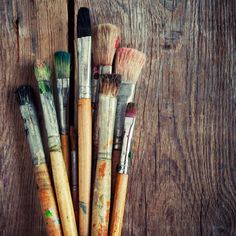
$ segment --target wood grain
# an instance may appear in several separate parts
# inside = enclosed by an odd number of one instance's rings
[[[236,235],[236,177],[235,164],[236,142],[235,132],[236,124],[235,116],[236,84],[236,2],[224,0],[116,0],[77,0],[74,7],[76,15],[78,7],[85,6],[91,7],[91,16],[94,23],[112,22],[122,28],[122,40],[121,45],[135,47],[147,54],[147,62],[137,86],[136,101],[139,105],[139,110],[133,148],[134,153],[133,164],[130,174],[122,235],[156,235],[161,236],[168,235]],[[1,107],[0,120],[1,135],[0,142],[0,166],[1,170],[0,187],[0,234],[7,235],[45,235],[45,231],[36,194],[35,184],[29,151],[23,131],[23,126],[13,92],[18,85],[26,82],[35,85],[31,66],[35,57],[50,58],[50,63],[54,51],[67,48],[67,4],[65,0],[32,1],[20,0],[2,0],[0,6],[0,67],[0,91]]]

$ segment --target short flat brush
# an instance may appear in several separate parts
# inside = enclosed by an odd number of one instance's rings
[[[63,232],[64,236],[74,236],[78,235],[76,225],[75,218],[70,190],[65,164],[61,148],[61,144],[57,119],[53,96],[52,93],[52,88],[50,78],[51,74],[51,70],[46,62],[40,60],[36,60],[34,67],[35,76],[37,80],[38,84],[40,98],[41,102],[48,140],[48,145],[50,153],[50,157],[52,169],[53,177],[57,200],[61,220]]]
[[[95,173],[95,169],[97,156],[98,140],[97,118],[98,106],[98,102],[99,80],[99,76],[102,74],[112,74],[112,67],[114,56],[119,44],[120,33],[120,29],[116,26],[112,24],[106,23],[104,24],[99,24],[94,27],[93,32],[93,63],[95,70],[94,74],[98,74],[92,80],[92,90],[93,114],[93,119],[94,123],[93,128],[93,173]],[[94,180],[94,175],[93,178]]]
[[[120,162],[118,168],[118,172],[116,180],[115,192],[112,210],[111,222],[109,235],[112,236],[121,236],[123,221],[124,210],[125,206],[126,196],[128,181],[128,171],[130,163],[131,148],[131,144],[133,133],[135,122],[136,113],[135,104],[133,103],[129,103],[127,107],[125,116],[124,125],[124,133],[122,149]]]
[[[115,72],[121,75],[122,80],[119,92],[117,98],[117,106],[115,126],[114,137],[114,143],[112,163],[112,196],[113,196],[115,185],[117,172],[116,171],[117,166],[120,160],[120,158],[122,143],[124,127],[124,120],[126,108],[129,102],[133,102],[135,91],[135,87],[146,59],[145,54],[135,49],[131,48],[118,48],[115,59],[115,69],[114,67]]]
[[[78,166],[79,198],[79,236],[89,236],[90,214],[90,205],[91,183],[92,159],[92,114],[91,91],[91,25],[90,20],[89,9],[84,7],[79,9],[77,18],[78,36],[78,53],[79,81],[78,104]]]
[[[44,150],[43,147],[37,117],[34,102],[34,96],[32,87],[25,85],[21,85],[16,91],[17,99],[20,106],[21,115],[23,119],[25,129],[34,167],[35,178],[37,185],[37,191],[42,213],[47,233],[48,236],[62,235],[62,232],[60,224],[59,216],[54,195],[53,188],[46,163]]]
[[[70,79],[70,54],[67,52],[61,51],[59,51],[54,54],[54,61],[56,76],[57,92],[58,102],[59,124],[62,148],[63,156],[65,164],[68,177],[69,179],[70,175],[69,173],[70,167],[70,163],[69,142],[69,135],[68,137],[69,129],[69,101]]]
[[[116,110],[117,99],[117,95],[120,83],[120,75],[103,75],[101,78],[99,92],[99,99],[98,122],[99,133],[98,152],[98,158],[96,168],[96,175],[95,179],[93,196],[92,215],[92,223],[91,232],[93,236],[108,235],[108,230],[110,211],[111,175],[111,164],[112,150],[114,126]]]

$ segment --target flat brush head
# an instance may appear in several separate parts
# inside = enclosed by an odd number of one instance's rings
[[[35,76],[37,80],[37,81],[44,80],[50,80],[51,72],[50,68],[47,62],[37,59],[34,64],[34,70]]]
[[[119,89],[121,81],[121,76],[117,74],[103,74],[105,75],[101,75],[100,84],[100,93],[107,95],[110,95],[117,96]]]
[[[54,55],[54,61],[56,76],[58,79],[69,78],[70,76],[70,54],[68,52],[62,51],[57,51]]]
[[[119,48],[116,53],[115,62],[115,73],[121,74],[123,80],[132,83],[136,83],[138,79],[141,72],[142,68],[145,64],[146,58],[145,54],[135,49],[129,48]]]
[[[83,7],[81,7],[78,12],[77,19],[77,32],[78,38],[89,36],[91,36],[92,32],[91,31],[91,26],[90,17],[89,8]]]
[[[93,32],[93,59],[94,65],[98,66],[101,65],[112,65],[113,60],[115,52],[118,47],[120,34],[120,29],[116,26],[112,24],[100,24],[96,26],[95,25]]]
[[[133,117],[133,119],[136,115],[137,110],[136,107],[135,103],[128,103],[126,110],[125,117]]]
[[[23,105],[31,103],[33,98],[33,88],[31,86],[27,85],[23,85],[19,87],[18,87],[15,92],[17,100],[19,104],[19,105]]]

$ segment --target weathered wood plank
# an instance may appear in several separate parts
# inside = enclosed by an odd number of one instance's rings
[[[234,136],[235,122],[235,94],[235,18],[235,1],[186,0],[128,1],[122,0],[110,1],[78,0],[76,9],[82,6],[91,7],[93,22],[98,23],[110,22],[119,25],[122,30],[122,46],[136,47],[147,54],[147,63],[137,87],[136,100],[139,105],[139,117],[137,122],[134,146],[134,160],[129,183],[129,189],[124,222],[123,235],[234,235],[236,231],[235,215],[236,211],[235,184],[235,172],[234,161],[236,140]]]
[[[139,105],[139,114],[136,128],[134,146],[134,161],[130,176],[124,223],[123,235],[236,235],[236,198],[235,165],[236,139],[234,132],[236,125],[235,115],[236,77],[236,2],[223,0],[157,0],[153,1],[121,0],[114,1],[104,0],[78,0],[75,6],[75,13],[80,6],[90,6],[93,23],[110,22],[119,25],[122,30],[122,46],[135,47],[147,53],[147,62],[137,87],[136,100]],[[0,235],[45,235],[36,194],[32,168],[27,144],[25,139],[18,109],[13,92],[18,85],[26,82],[35,85],[31,66],[34,59],[40,57],[52,60],[52,54],[55,50],[67,48],[67,2],[63,0],[53,1],[26,0],[14,1],[3,0],[0,5],[0,57],[1,68],[0,99],[1,103],[0,126],[2,133],[0,140],[0,169],[1,173],[0,184]]]
[[[35,80],[33,74],[33,61],[37,58],[48,59],[52,65],[52,57],[55,50],[63,49],[67,49],[67,34],[68,30],[67,19],[67,3],[65,0],[51,1],[42,1],[36,0],[28,1],[24,0],[16,1],[11,1],[3,0],[0,4],[0,49],[1,65],[0,80],[1,91],[0,98],[1,104],[0,125],[1,133],[0,145],[1,149],[0,153],[1,157],[1,178],[0,183],[1,195],[0,210],[1,214],[0,223],[0,235],[45,235],[42,219],[37,198],[32,166],[28,145],[26,141],[18,106],[15,99],[14,91],[16,87],[24,83],[28,83],[32,85],[36,88]]]

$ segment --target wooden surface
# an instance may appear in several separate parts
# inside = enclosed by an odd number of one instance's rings
[[[89,1],[82,0],[77,2],[69,1],[69,23],[73,23],[73,13],[81,6],[89,6],[92,10],[91,16],[94,23],[112,22],[122,27],[122,46],[133,46],[147,53],[147,62],[137,87],[136,100],[139,105],[139,111],[135,134],[133,166],[130,173],[124,221],[123,235],[188,235],[236,235],[236,170],[235,166],[236,144],[235,132],[236,124],[235,115],[236,87],[236,0],[145,0]],[[37,57],[49,58],[51,63],[54,50],[72,48],[73,43],[68,44],[67,38],[68,26],[67,0],[61,0],[18,0],[1,0],[0,7],[0,80],[0,99],[1,103],[0,124],[1,130],[0,153],[1,159],[0,198],[0,235],[46,235],[36,194],[36,189],[29,150],[23,130],[23,126],[14,94],[15,87],[26,82],[36,87],[32,71],[32,62]],[[70,43],[73,39],[73,26],[69,25]],[[43,127],[41,114],[41,126]]]

